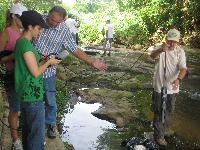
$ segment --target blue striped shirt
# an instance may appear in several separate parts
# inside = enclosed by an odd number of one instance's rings
[[[54,53],[54,54],[58,54],[60,53],[62,49],[66,49],[72,53],[76,51],[77,47],[77,46],[70,32],[65,23],[66,22],[61,22],[57,27],[45,29],[44,30],[40,35],[39,37],[34,39],[33,42],[33,44],[40,54],[47,55]],[[56,68],[55,66],[51,66],[50,68],[49,66],[43,75],[44,78],[47,78],[52,76],[56,74]],[[44,20],[47,20],[47,16],[43,16]]]

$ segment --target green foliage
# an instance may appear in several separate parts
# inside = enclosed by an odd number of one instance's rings
[[[96,10],[101,6],[97,5],[99,4],[93,1],[88,1],[84,2],[78,3],[78,7],[81,9],[78,9],[82,12],[87,13],[92,13],[96,12]]]
[[[56,96],[57,102],[56,100],[57,106],[58,107],[57,110],[58,110],[57,113],[57,118],[62,118],[62,117],[67,110],[65,109],[68,104],[69,98],[69,96],[65,93],[68,93],[69,88],[70,89],[67,84],[66,86],[63,81],[57,80],[56,81]]]
[[[39,0],[35,1],[29,0],[21,0],[20,2],[30,10],[36,10],[40,12],[41,13],[43,13],[45,11],[49,11],[52,7],[56,5],[60,5],[61,4],[61,0],[47,0],[49,1],[43,0]],[[12,4],[10,1],[11,0],[1,0],[0,5],[0,30],[1,32],[4,28],[6,24],[6,13],[9,9]]]
[[[91,14],[84,15],[84,20],[82,20],[80,30],[79,28],[80,37],[81,41],[86,45],[92,45],[90,44],[95,45],[101,43],[101,42],[103,38],[103,34],[102,34],[104,23],[102,21],[102,15],[100,13],[96,13],[96,15],[95,16]]]
[[[66,57],[66,59],[62,61],[62,64],[67,65],[71,65],[75,59],[73,55],[71,53],[70,55]]]
[[[26,6],[31,10],[31,9],[36,10],[42,13],[42,12],[46,11],[48,12],[52,7],[56,5],[60,5],[61,4],[61,0],[47,0],[49,1],[43,0],[39,0],[35,1],[31,0],[21,0],[21,3],[25,5]]]
[[[114,25],[115,29],[115,38],[114,38],[116,43],[124,44],[130,46],[128,45],[138,44],[136,43],[145,44],[148,40],[148,32],[146,27],[143,22],[143,20],[139,17],[138,17],[136,13],[131,13],[125,12],[120,14],[120,18],[116,18],[117,22],[116,21]]]
[[[138,109],[140,114],[139,115],[143,118],[147,119],[151,113],[150,109],[151,101],[151,91],[150,91],[140,90],[142,91],[138,91],[134,92],[134,96],[133,99],[136,104],[139,104],[136,107],[137,111]]]
[[[1,32],[4,28],[6,24],[6,13],[8,9],[7,9],[9,4],[8,1],[9,0],[1,0],[0,5],[0,13],[1,11],[0,16],[0,30]]]
[[[82,15],[83,19],[84,19],[89,13],[93,23],[85,25],[84,22],[81,24],[80,33],[82,41],[87,44],[96,43],[100,44],[103,38],[102,33],[99,29],[103,27],[105,23],[105,16],[109,15],[111,18],[111,23],[114,24],[115,29],[114,38],[114,42],[118,44],[123,44],[129,46],[139,43],[142,44],[148,44],[152,42],[156,42],[162,40],[167,30],[173,27],[177,28],[181,31],[182,37],[187,37],[188,35],[191,39],[191,33],[194,32],[198,34],[200,30],[199,22],[200,12],[200,1],[196,0],[190,0],[192,1],[184,0],[145,0],[141,1],[133,0],[119,0],[111,1],[107,0],[99,1],[94,1],[82,0],[78,2],[77,8]],[[194,45],[200,46],[197,41]],[[92,9],[88,8],[89,4]],[[187,40],[188,43],[192,40]]]
[[[143,24],[143,20],[135,13],[137,12],[120,12],[120,11],[117,7],[117,5],[111,5],[111,2],[104,2],[106,3],[101,3],[101,7],[98,8],[95,13],[91,14],[92,13],[82,14],[82,18],[81,26],[79,32],[80,38],[82,42],[86,45],[91,45],[102,44],[104,36],[104,29],[106,18],[106,16],[110,16],[111,20],[111,22],[114,26],[114,42],[119,44],[123,44],[129,46],[133,45],[138,43],[143,44],[148,41],[148,32],[145,25]],[[83,5],[80,9],[80,11],[83,10]],[[109,8],[110,9],[105,9],[105,8]]]
[[[200,15],[200,0],[145,0],[142,1],[134,0],[79,0],[76,5],[73,6],[73,8],[68,7],[68,12],[75,12],[76,17],[81,21],[81,25],[79,29],[79,35],[81,40],[84,45],[91,45],[102,44],[103,38],[103,28],[105,24],[105,20],[106,16],[110,16],[111,22],[114,26],[114,42],[117,44],[122,44],[131,47],[135,44],[148,44],[152,42],[156,42],[162,39],[167,30],[175,26],[177,28],[181,31],[182,37],[186,38],[185,42],[189,42],[189,44],[193,44],[197,47],[200,47],[199,40],[195,40],[200,31],[199,21]],[[42,0],[33,1],[29,0],[21,0],[21,2],[30,9],[34,9],[40,12],[49,11],[53,6],[61,4],[61,0],[50,0],[46,1]],[[0,32],[5,26],[5,20],[6,12],[11,4],[9,0],[1,0],[0,5]]]

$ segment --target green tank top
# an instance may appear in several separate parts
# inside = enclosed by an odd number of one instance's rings
[[[15,52],[15,88],[17,96],[17,98],[19,101],[28,102],[32,102],[39,101],[43,100],[44,93],[43,80],[42,75],[38,77],[36,77],[32,76],[27,67],[24,60],[23,55],[25,53],[31,51],[33,52],[36,58],[37,63],[39,64],[40,57],[38,53],[29,40],[25,38],[21,38],[23,39],[19,39],[16,43]]]

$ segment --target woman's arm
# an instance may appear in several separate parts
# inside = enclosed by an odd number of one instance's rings
[[[9,39],[9,35],[7,31],[5,30],[1,33],[0,38],[0,52],[4,51],[7,43]],[[0,58],[0,64],[1,64],[13,61],[14,59],[14,54],[10,54],[10,55]]]
[[[8,41],[9,37],[8,33],[5,29],[1,34],[0,39],[0,52],[6,49],[5,48],[5,47]]]
[[[38,66],[34,53],[31,51],[27,51],[29,52],[25,52],[23,55],[23,57],[27,66],[27,67],[30,72],[34,77],[38,77],[40,75],[45,72],[46,68],[50,65],[53,65],[58,64],[62,61],[54,58],[52,58],[48,60],[44,63],[42,65]]]
[[[14,53],[11,54],[7,56],[3,56],[5,57],[0,58],[0,64],[2,64],[13,61],[14,59]]]

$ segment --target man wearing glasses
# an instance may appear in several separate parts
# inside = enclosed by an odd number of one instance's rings
[[[104,70],[108,67],[103,62],[98,59],[95,59],[90,57],[78,47],[64,21],[65,17],[66,17],[66,13],[65,9],[59,6],[55,6],[50,10],[48,14],[43,16],[44,19],[49,26],[49,28],[44,30],[41,34],[37,39],[34,39],[33,43],[36,49],[43,55],[47,56],[50,54],[59,54],[63,48],[68,50],[69,51],[76,57],[84,61],[89,65],[90,65],[99,70]],[[47,136],[52,139],[56,138],[55,130],[56,122],[56,113],[57,109],[56,100],[55,93],[56,95],[55,82],[56,70],[55,66],[50,66],[43,75],[44,81],[46,101],[45,124],[46,122],[47,132]]]

